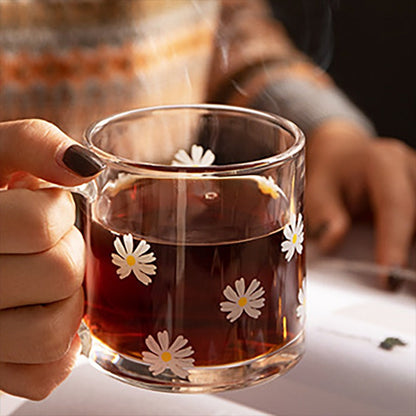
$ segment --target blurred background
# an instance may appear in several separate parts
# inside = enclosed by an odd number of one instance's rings
[[[0,0],[0,121],[26,117],[41,117],[56,123],[69,134],[79,137],[87,125],[98,118],[126,109],[164,103],[206,101],[205,90],[220,4],[217,0],[75,0]],[[415,16],[416,2],[411,0],[264,0],[269,2],[276,18],[282,22],[298,47],[329,73],[352,100],[373,122],[380,136],[398,137],[416,148],[414,123],[416,110],[415,89]]]
[[[412,0],[312,0],[270,0],[274,15],[284,23],[298,47],[310,56],[333,77],[338,85],[373,122],[380,136],[399,138],[416,148],[415,118],[416,114],[416,65],[414,41],[416,37],[416,2]]]

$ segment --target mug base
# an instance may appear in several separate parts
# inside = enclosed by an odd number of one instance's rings
[[[222,391],[239,389],[268,381],[284,374],[299,362],[304,352],[304,335],[303,330],[297,337],[280,349],[253,359],[222,366],[196,366],[189,369],[188,377],[184,379],[176,376],[168,370],[156,376],[152,375],[149,370],[149,365],[140,360],[136,360],[119,354],[95,338],[84,332],[81,337],[84,347],[83,352],[94,366],[108,375],[118,380],[134,386],[155,391],[177,393],[210,393]]]

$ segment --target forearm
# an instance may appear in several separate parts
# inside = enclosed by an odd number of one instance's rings
[[[372,124],[360,110],[338,89],[330,77],[294,46],[282,25],[274,19],[264,0],[223,0],[223,8],[218,33],[209,90],[209,100],[230,104],[251,107],[275,113],[294,121],[308,135],[324,122],[338,120],[351,124],[371,135],[375,134]]]
[[[339,122],[344,125],[351,124],[351,128],[363,130],[363,135],[375,135],[375,131],[373,125],[361,111],[335,86],[320,86],[310,80],[290,77],[279,80],[272,81],[254,96],[247,104],[248,106],[265,111],[269,111],[278,114],[289,119],[297,124],[305,133],[308,137],[315,131],[320,128],[323,124]]]

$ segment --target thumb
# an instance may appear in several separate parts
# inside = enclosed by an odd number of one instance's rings
[[[93,153],[80,145],[74,140],[70,138],[54,125],[42,120],[32,119],[30,120],[22,120],[0,123],[0,186],[6,185],[10,175],[15,172],[23,171],[52,183],[67,186],[75,186],[87,181],[100,172],[106,165]]]
[[[326,176],[317,175],[310,179],[306,186],[305,199],[305,207],[308,223],[308,228],[310,233],[310,237],[317,240],[319,247],[323,252],[328,252],[336,247],[348,231],[350,224],[350,218],[345,206],[339,189],[333,181]]]

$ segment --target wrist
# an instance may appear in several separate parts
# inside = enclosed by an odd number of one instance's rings
[[[308,137],[306,149],[307,162],[310,168],[317,168],[325,166],[332,166],[338,169],[345,163],[349,161],[358,162],[365,154],[373,136],[369,131],[358,124],[341,118],[334,118],[321,123],[312,130]]]
[[[374,137],[371,131],[367,129],[363,126],[348,119],[334,117],[326,120],[316,126],[309,132],[308,139],[309,142],[316,141],[322,141],[330,140],[351,142],[356,144],[361,142],[365,142]]]
[[[312,131],[326,123],[341,120],[356,126],[360,129],[367,132],[367,135],[375,135],[375,129],[371,122],[351,101],[346,95],[332,84],[315,82],[310,79],[305,79],[290,77],[271,82],[266,88],[251,101],[250,106],[258,109],[272,112],[283,116],[294,122],[300,127],[308,138]]]

